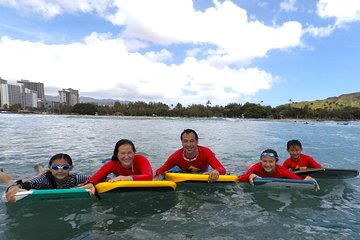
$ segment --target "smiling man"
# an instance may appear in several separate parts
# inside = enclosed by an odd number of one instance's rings
[[[216,182],[220,175],[224,175],[226,171],[213,152],[209,148],[202,146],[198,146],[198,135],[194,130],[190,129],[185,129],[180,136],[182,147],[169,156],[169,157],[162,167],[156,170],[156,175],[160,175],[167,171],[176,166],[180,168],[182,171],[189,172],[199,172],[209,175],[208,182]],[[213,169],[209,171],[209,165]]]

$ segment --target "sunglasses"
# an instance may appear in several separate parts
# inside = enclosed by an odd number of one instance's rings
[[[65,164],[61,166],[58,165],[54,165],[50,167],[52,170],[58,171],[60,169],[64,170],[68,170],[73,166],[66,164]]]

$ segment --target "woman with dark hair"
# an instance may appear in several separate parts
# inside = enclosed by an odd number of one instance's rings
[[[304,179],[296,174],[280,165],[276,164],[279,159],[278,155],[276,151],[272,149],[265,149],[260,155],[260,159],[261,161],[257,163],[252,165],[246,172],[246,173],[238,177],[239,182],[249,182],[250,186],[254,184],[254,178],[259,178],[263,177],[270,178],[283,178],[301,180],[312,180],[316,182],[317,181],[310,176],[306,176]],[[319,185],[318,184],[316,190],[320,190]]]
[[[124,181],[137,181],[152,180],[152,168],[147,158],[144,156],[137,154],[135,154],[136,150],[133,142],[127,139],[120,139],[116,144],[114,150],[113,155],[110,161],[106,162],[100,169],[85,182],[85,185],[89,183],[94,185],[104,180],[108,175],[112,173],[117,176],[108,180],[109,182]]]
[[[15,201],[15,194],[20,191],[24,191],[32,189],[59,189],[70,188],[75,187],[85,182],[90,176],[85,175],[81,175],[70,173],[73,168],[72,161],[71,157],[67,154],[60,153],[52,156],[49,162],[49,170],[42,174],[30,180],[24,182],[21,180],[17,181],[16,184],[9,187],[6,192],[6,197],[9,202]]]

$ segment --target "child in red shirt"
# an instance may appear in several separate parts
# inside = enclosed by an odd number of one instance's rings
[[[294,171],[297,170],[304,170],[308,168],[321,168],[323,167],[310,156],[303,154],[302,153],[302,145],[300,141],[298,140],[291,140],[287,142],[287,152],[289,153],[290,157],[285,160],[282,166],[286,168],[286,169],[290,169]]]
[[[291,171],[275,163],[278,161],[278,155],[276,151],[272,149],[267,149],[261,153],[260,158],[261,161],[251,166],[246,172],[246,173],[238,177],[239,182],[249,182],[250,185],[254,185],[254,178],[259,178],[263,177],[268,178],[285,178],[289,179],[302,180],[303,178],[297,175]],[[306,176],[303,180],[311,180],[317,183],[315,179],[310,176]],[[315,191],[320,189],[319,185],[317,184]]]

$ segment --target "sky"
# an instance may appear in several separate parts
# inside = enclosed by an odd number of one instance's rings
[[[67,88],[79,90],[79,95],[101,99],[110,98],[125,101],[161,102],[170,105],[180,103],[185,106],[210,102],[212,106],[249,102],[274,107],[290,102],[311,101],[360,91],[360,0],[239,0],[227,1],[213,0],[14,0],[0,0],[0,77],[12,84],[21,79],[44,83],[46,95],[58,96],[58,91]]]

